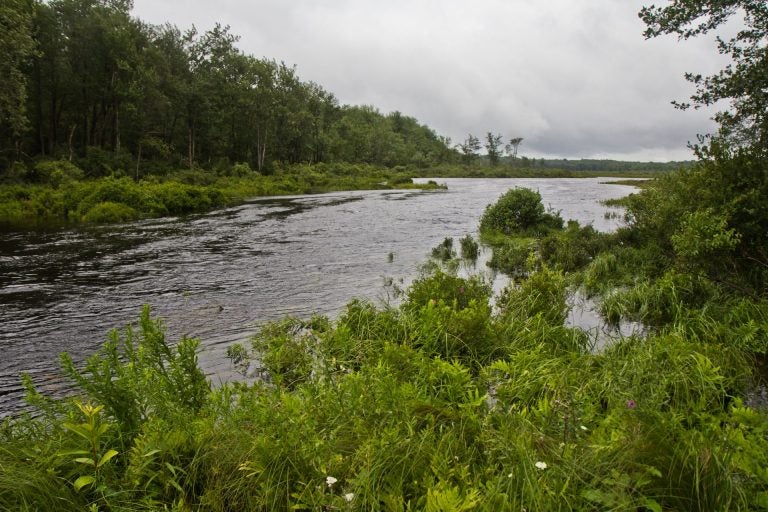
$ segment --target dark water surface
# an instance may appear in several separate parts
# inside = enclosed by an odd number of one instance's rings
[[[110,329],[135,321],[143,304],[151,304],[154,313],[164,318],[172,341],[184,332],[202,339],[201,364],[214,381],[230,379],[232,370],[224,354],[228,344],[244,340],[263,322],[287,315],[305,317],[317,312],[334,315],[353,297],[387,301],[392,292],[387,279],[410,281],[432,248],[448,236],[456,238],[475,233],[483,209],[511,187],[522,186],[540,190],[544,203],[560,211],[562,216],[602,230],[615,229],[618,221],[605,218],[599,200],[626,196],[632,187],[602,184],[605,179],[440,179],[449,186],[447,191],[361,191],[252,200],[242,206],[191,217],[155,219],[136,223],[47,232],[0,232],[0,417],[18,408],[20,396],[19,372],[28,372],[43,390],[55,392],[64,388],[58,372],[58,353],[67,351],[80,361],[99,347]]]

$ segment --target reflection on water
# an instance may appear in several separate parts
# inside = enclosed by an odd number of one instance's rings
[[[226,345],[246,338],[260,323],[286,315],[310,316],[314,311],[334,315],[353,297],[385,301],[391,296],[390,281],[409,283],[433,247],[449,236],[455,239],[474,233],[484,208],[512,186],[524,186],[539,190],[545,204],[561,212],[561,216],[605,230],[616,228],[617,219],[606,219],[599,200],[624,196],[632,191],[631,187],[601,184],[599,179],[444,179],[448,191],[365,191],[260,199],[237,207],[185,218],[164,218],[116,226],[104,226],[53,232],[0,233],[0,343],[4,356],[0,361],[0,415],[13,409],[21,396],[17,375],[24,370],[48,390],[62,386],[57,371],[58,353],[68,351],[78,360],[98,349],[108,330],[136,320],[142,305],[148,302],[165,321],[172,340],[185,333],[201,338],[204,348],[200,363],[215,380],[231,378],[229,363],[223,355]]]

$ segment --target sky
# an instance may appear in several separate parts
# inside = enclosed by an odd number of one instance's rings
[[[153,25],[169,22],[183,29],[193,26],[203,32],[218,23],[231,26],[231,32],[241,37],[237,47],[249,54],[295,65],[300,79],[315,82],[336,96],[341,104],[373,105],[383,113],[400,111],[459,143],[471,133],[483,140],[487,132],[524,139],[518,154],[538,158],[609,158],[627,160],[660,161],[693,159],[687,144],[699,134],[714,132],[713,111],[674,109],[671,100],[687,100],[695,88],[684,79],[684,72],[711,74],[725,65],[711,37],[679,41],[672,35],[645,41],[642,33],[645,26],[636,14],[648,0],[271,0],[134,0],[133,15]]]

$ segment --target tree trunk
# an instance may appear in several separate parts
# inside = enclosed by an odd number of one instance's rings
[[[141,160],[142,156],[142,144],[140,140],[139,142],[137,154],[136,172],[135,181],[139,181],[139,176]]]
[[[74,151],[72,142],[77,125],[75,124],[76,125],[71,125],[70,128],[68,138],[68,145],[69,153],[68,160],[71,162],[73,158]]]
[[[194,145],[194,131],[192,126],[190,125],[188,129],[188,164],[190,169],[194,168],[193,167],[194,161],[194,154],[195,150]]]

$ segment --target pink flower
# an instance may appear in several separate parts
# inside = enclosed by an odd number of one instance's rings
[[[637,405],[635,401],[636,400],[631,399],[626,401],[626,407],[629,409],[635,409]]]
[[[464,292],[464,287],[463,286],[458,289],[459,294],[463,294]]]

